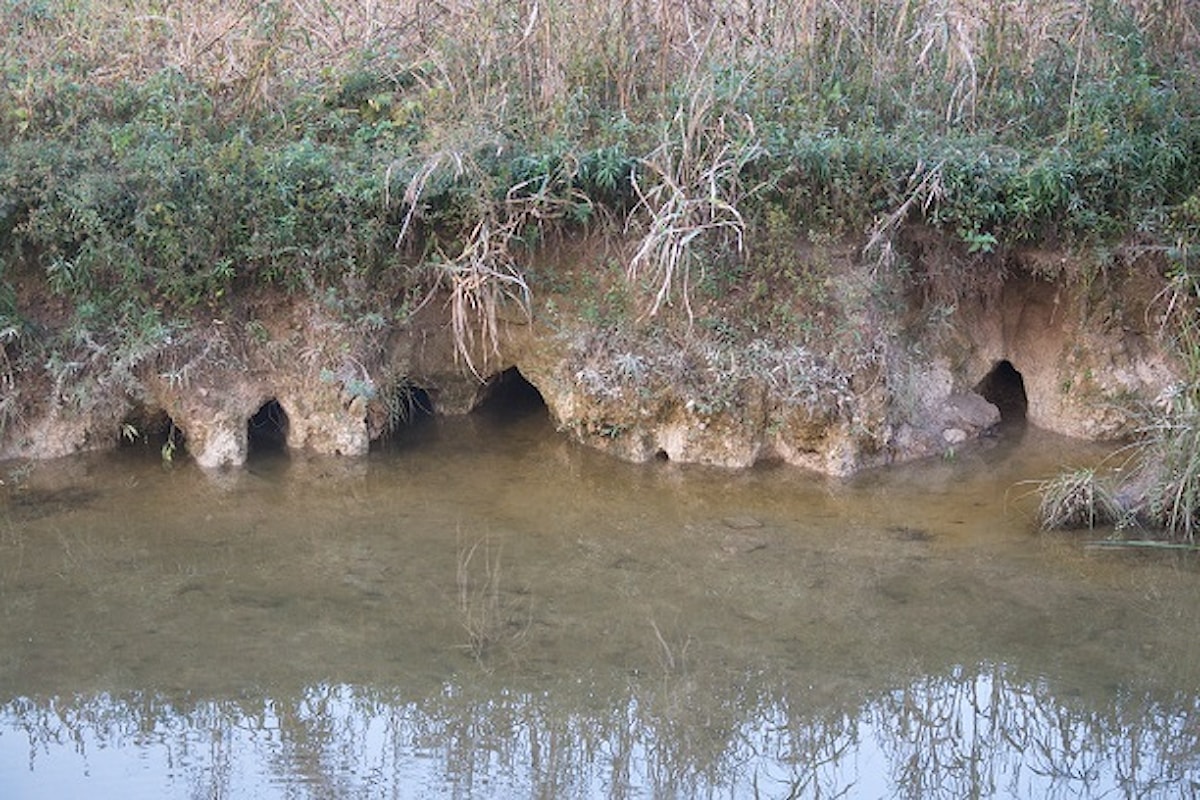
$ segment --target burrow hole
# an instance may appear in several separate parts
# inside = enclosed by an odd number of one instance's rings
[[[997,362],[992,369],[979,383],[975,388],[976,392],[997,407],[1003,423],[1022,423],[1027,419],[1028,403],[1023,377],[1010,361],[1006,359]]]
[[[515,366],[492,377],[487,381],[475,411],[500,422],[514,421],[535,415],[544,415],[548,413],[546,405],[540,392],[520,372]]]
[[[124,449],[146,448],[158,451],[165,457],[173,456],[183,450],[185,442],[184,432],[174,422],[165,410],[140,407],[130,413],[122,420],[118,433],[118,446]]]
[[[286,412],[276,398],[272,398],[262,405],[255,414],[250,417],[247,424],[247,442],[249,455],[254,455],[285,452],[289,422]]]

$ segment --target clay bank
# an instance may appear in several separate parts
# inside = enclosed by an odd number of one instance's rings
[[[163,325],[120,348],[84,340],[73,357],[8,375],[8,423],[0,440],[0,459],[55,457],[157,435],[167,457],[189,456],[204,468],[238,467],[258,447],[356,458],[417,415],[464,415],[485,404],[539,398],[563,436],[633,462],[657,459],[740,468],[771,460],[833,475],[935,455],[946,456],[1012,422],[1092,441],[1130,437],[1141,412],[1167,393],[1175,380],[1171,359],[1160,341],[1164,263],[1153,253],[1118,251],[1100,265],[1096,256],[1032,249],[980,256],[919,227],[896,236],[894,253],[908,268],[884,270],[862,241],[795,238],[770,281],[728,287],[710,273],[690,296],[675,295],[652,315],[627,280],[620,242],[580,241],[539,249],[525,266],[530,300],[504,298],[486,307],[441,288],[405,302],[360,288],[358,305],[268,291],[171,327]],[[17,286],[18,309],[34,326],[50,328],[62,321],[64,311]],[[990,276],[974,285],[962,278],[974,273]]]

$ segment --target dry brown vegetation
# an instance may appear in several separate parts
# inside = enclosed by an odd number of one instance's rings
[[[233,104],[270,103],[296,81],[319,81],[348,72],[379,55],[420,69],[453,94],[483,105],[516,96],[542,111],[557,111],[577,86],[606,94],[600,101],[635,115],[647,98],[708,63],[782,66],[805,73],[814,91],[836,66],[848,80],[871,81],[879,91],[942,92],[946,120],[971,120],[982,97],[1007,90],[1013,76],[1026,75],[1047,51],[1068,47],[1093,69],[1122,68],[1096,20],[1096,3],[1085,0],[982,2],[978,0],[884,0],[846,3],[835,0],[806,0],[765,3],[742,0],[604,3],[593,0],[503,0],[499,2],[328,0],[137,2],[130,0],[17,0],[0,13],[7,59],[18,59],[31,71],[64,68],[98,84],[141,79],[168,67],[225,95]],[[1140,0],[1112,5],[1131,12],[1131,20],[1158,52],[1189,52],[1198,41],[1196,6],[1188,0]]]

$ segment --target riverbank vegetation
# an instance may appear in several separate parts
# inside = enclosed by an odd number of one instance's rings
[[[227,317],[262,290],[307,295],[364,330],[398,327],[434,291],[448,297],[463,354],[496,344],[498,309],[509,306],[531,315],[540,290],[557,282],[530,255],[565,236],[616,240],[630,303],[611,302],[628,325],[677,314],[692,323],[707,298],[736,298],[741,316],[720,326],[773,325],[772,288],[821,295],[826,280],[792,271],[774,248],[799,236],[860,240],[878,270],[898,275],[944,305],[996,280],[1012,247],[1027,245],[1154,252],[1174,293],[1164,334],[1189,347],[1187,320],[1197,298],[1194,246],[1200,226],[1200,13],[1186,0],[979,3],[972,0],[607,3],[579,0],[376,4],[346,0],[146,4],[115,0],[6,0],[0,11],[0,387],[0,427],[21,413],[14,374],[36,368],[53,387],[90,373],[94,379],[120,383],[162,342],[187,337],[190,319]],[[965,270],[922,275],[904,255],[903,230],[931,228],[964,255]],[[1194,506],[1161,520],[1191,535]],[[1195,408],[1200,376],[1194,369],[1180,395]],[[1048,276],[1089,282],[1103,275]]]

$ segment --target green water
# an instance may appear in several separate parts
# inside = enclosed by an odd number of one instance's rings
[[[240,798],[413,797],[1179,797],[1200,792],[1200,576],[1190,557],[1104,553],[1084,546],[1090,535],[1044,536],[1034,530],[1025,480],[1098,458],[1101,452],[1031,429],[956,456],[835,481],[783,467],[730,472],[670,464],[630,465],[569,445],[540,414],[513,420],[474,417],[430,423],[360,463],[269,455],[236,472],[208,476],[183,461],[165,467],[151,447],[0,470],[0,797]]]

